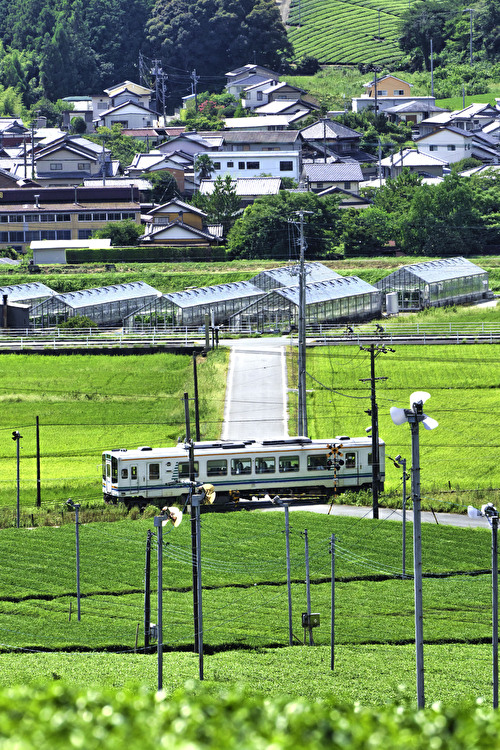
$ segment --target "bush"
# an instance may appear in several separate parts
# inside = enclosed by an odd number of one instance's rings
[[[227,255],[223,246],[201,247],[184,247],[150,246],[145,247],[132,246],[128,247],[115,247],[99,249],[68,249],[66,252],[67,264],[99,263],[145,263],[190,261],[195,262],[205,262],[224,261]]]

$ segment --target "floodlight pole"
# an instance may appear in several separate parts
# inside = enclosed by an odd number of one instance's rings
[[[423,631],[422,579],[421,523],[420,486],[419,430],[419,424],[425,417],[421,409],[421,405],[415,404],[415,409],[404,410],[411,428],[412,450],[411,487],[413,506],[413,535],[415,623],[416,666],[417,676],[417,703],[419,710],[425,707],[424,689]]]
[[[400,462],[403,468],[403,507],[402,530],[402,574],[403,580],[406,576],[406,503],[407,499],[406,494],[406,483],[407,479],[406,466],[406,459],[401,458]]]
[[[289,503],[283,503],[285,515],[285,525],[286,547],[287,586],[288,600],[289,641],[289,645],[293,646],[292,618],[292,606],[291,583],[291,574],[290,551],[290,540],[289,517]]]
[[[154,525],[157,530],[157,687],[158,691],[162,690],[163,680],[163,628],[162,617],[163,595],[163,578],[162,574],[163,558],[163,527],[162,523],[166,516],[154,516]]]
[[[496,514],[491,516],[492,538],[492,651],[493,683],[493,708],[498,708],[498,511]]]

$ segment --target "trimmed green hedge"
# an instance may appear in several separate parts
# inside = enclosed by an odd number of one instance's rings
[[[227,690],[201,685],[193,681],[167,698],[161,693],[149,693],[144,690],[76,690],[56,681],[46,687],[18,686],[0,692],[0,746],[9,750],[66,750],[70,748],[132,750],[193,750],[197,748],[235,750],[296,750],[364,750],[371,748],[425,750],[432,748],[443,750],[485,750],[497,747],[500,718],[498,713],[480,706],[446,709],[437,704],[423,711],[401,706],[391,705],[378,709],[359,706],[329,706],[324,703],[250,697],[241,689]]]
[[[174,262],[190,261],[195,262],[220,261],[225,260],[226,256],[225,248],[221,246],[203,247],[182,247],[150,246],[146,247],[114,247],[99,249],[66,249],[67,264],[97,263],[122,263],[139,262],[143,263],[162,262]]]

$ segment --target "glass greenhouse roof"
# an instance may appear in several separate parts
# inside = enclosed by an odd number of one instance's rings
[[[57,300],[74,309],[92,306],[98,306],[116,302],[144,297],[161,296],[160,292],[146,283],[138,281],[124,284],[119,284],[106,287],[70,292],[57,295]]]
[[[416,276],[426,282],[430,283],[466,276],[483,274],[486,272],[478,266],[463,257],[456,257],[403,266],[403,269]]]
[[[202,305],[207,305],[242,298],[248,298],[258,296],[263,296],[263,291],[249,281],[243,281],[198,288],[181,292],[171,293],[163,295],[163,299],[167,299],[180,308],[187,308]]]
[[[299,284],[298,264],[294,264],[296,265],[264,270],[252,279],[253,283],[258,283],[258,280],[266,277],[273,280],[278,286],[289,287],[295,286]],[[306,283],[310,283],[340,277],[340,275],[323,264],[316,262],[308,262],[304,263],[306,275]]]
[[[8,295],[8,301],[11,302],[21,301],[33,299],[50,297],[56,295],[56,292],[42,283],[36,282],[24,284],[0,287],[0,296],[5,294]]]
[[[345,297],[365,294],[370,293],[380,293],[378,289],[370,284],[355,276],[350,277],[343,277],[312,283],[306,284],[306,304],[308,305]],[[299,290],[298,286],[271,290],[275,293],[279,294],[295,304],[299,305]]]

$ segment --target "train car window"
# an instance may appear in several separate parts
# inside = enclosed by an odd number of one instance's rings
[[[150,463],[149,466],[149,479],[151,480],[155,480],[159,479],[160,475],[160,467],[159,463]]]
[[[368,454],[368,465],[372,465],[373,461],[373,456],[371,452],[369,453]]]
[[[275,457],[266,457],[265,459],[259,458],[255,458],[255,469],[256,473],[275,473]]]
[[[279,472],[299,472],[299,456],[280,456],[279,459]]]
[[[252,469],[252,463],[250,458],[239,458],[237,459],[231,459],[231,475],[250,474]]]
[[[322,455],[309,455],[307,458],[307,469],[310,471],[323,470],[327,470],[327,462],[328,458],[326,454]]]
[[[123,468],[121,471],[121,478],[123,479],[127,479],[128,477],[128,470],[127,468]]]
[[[227,459],[219,459],[215,460],[207,460],[207,476],[223,476],[227,475]]]
[[[189,462],[181,462],[178,464],[179,478],[181,479],[185,478],[189,479]],[[196,478],[199,474],[199,464],[196,460],[194,463],[194,472]]]
[[[137,466],[131,466],[130,469],[131,474],[131,478],[132,480],[136,480],[137,478]]]
[[[111,481],[113,482],[117,482],[118,478],[118,461],[116,457],[112,456],[111,463]]]
[[[106,466],[106,477],[109,478],[110,478],[111,472],[111,468],[109,462]]]
[[[105,456],[103,456],[102,461],[102,477],[104,481],[106,478],[106,460]]]
[[[352,452],[349,452],[345,454],[345,464],[346,468],[355,468],[356,466],[356,453]]]

